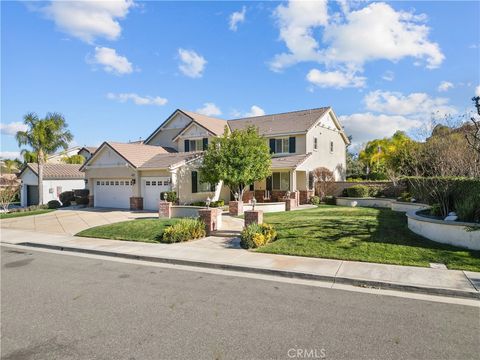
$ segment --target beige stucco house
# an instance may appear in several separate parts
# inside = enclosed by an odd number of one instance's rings
[[[171,115],[141,143],[127,143],[105,142],[97,148],[81,169],[84,173],[90,193],[92,206],[103,207],[157,210],[161,192],[173,190],[177,192],[180,204],[187,204],[197,201],[205,201],[208,196],[213,200],[222,199],[228,202],[231,198],[230,190],[221,183],[213,185],[202,182],[197,169],[202,160],[202,153],[208,146],[210,139],[223,134],[225,130],[232,131],[254,125],[269,144],[272,152],[272,176],[251,185],[245,200],[251,199],[254,195],[259,201],[278,201],[287,191],[299,193],[300,203],[308,201],[313,185],[310,172],[319,167],[325,167],[333,170],[338,181],[345,179],[346,155],[346,147],[349,141],[331,107],[313,109],[232,120],[228,121],[178,109]]]

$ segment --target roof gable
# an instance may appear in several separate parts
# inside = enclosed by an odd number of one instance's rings
[[[79,164],[48,163],[43,164],[43,177],[45,180],[52,179],[84,179],[84,174],[80,170],[81,165]],[[38,176],[38,164],[34,163],[27,163],[18,176],[21,177],[29,170],[37,176]]]

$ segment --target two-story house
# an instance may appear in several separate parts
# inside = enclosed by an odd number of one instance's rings
[[[338,181],[345,178],[346,154],[346,147],[349,141],[333,110],[329,107],[321,108],[232,120],[228,121],[178,109],[171,115],[142,143],[126,143],[104,142],[83,166],[91,196],[92,205],[96,207],[106,207],[157,210],[161,192],[173,190],[177,192],[180,204],[188,204],[197,201],[205,201],[208,196],[213,200],[222,199],[228,202],[232,196],[229,189],[221,183],[213,185],[202,182],[197,169],[202,160],[202,152],[206,149],[211,138],[222,135],[226,128],[228,132],[254,125],[268,142],[272,153],[272,176],[251,185],[246,198],[250,200],[254,196],[260,201],[278,201],[287,191],[297,192],[301,203],[308,201],[313,185],[310,174],[315,168],[324,167],[333,170]]]

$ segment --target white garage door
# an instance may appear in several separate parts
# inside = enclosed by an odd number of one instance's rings
[[[130,205],[130,198],[132,195],[132,181],[128,179],[101,179],[95,181],[94,196],[94,201],[95,207],[120,208],[129,209]]]
[[[160,196],[161,192],[168,191],[171,189],[170,178],[168,177],[142,177],[142,189],[144,208],[146,210],[158,210],[158,204],[160,200]]]

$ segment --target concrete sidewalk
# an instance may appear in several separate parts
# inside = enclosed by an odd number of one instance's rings
[[[64,234],[47,234],[24,230],[2,229],[0,242],[5,243],[120,257],[150,261],[256,273],[303,279],[318,280],[335,284],[339,283],[360,286],[469,298],[480,298],[480,273],[474,272],[369,263],[313,258],[255,253],[238,248],[238,239],[228,239],[210,237],[200,240],[176,244],[158,244],[76,237]]]

